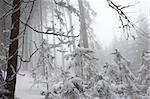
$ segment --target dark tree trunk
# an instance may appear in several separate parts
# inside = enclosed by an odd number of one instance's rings
[[[9,57],[11,57],[11,58],[8,62],[7,75],[6,80],[7,84],[7,88],[10,92],[9,96],[8,94],[8,99],[14,99],[15,90],[16,82],[16,76],[14,72],[16,72],[17,68],[17,58],[18,50],[17,52],[18,48],[18,40],[16,40],[12,42],[9,47]],[[17,37],[19,33],[19,25],[20,11],[20,7],[19,9],[20,5],[20,0],[14,0],[13,3],[14,13],[12,15],[12,21],[13,29],[11,31],[10,39],[13,39]]]

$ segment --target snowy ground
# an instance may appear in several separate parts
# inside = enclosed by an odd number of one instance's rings
[[[15,94],[17,98],[22,99],[44,99],[44,97],[40,95],[41,91],[45,90],[45,89],[44,85],[34,84],[33,86],[33,78],[31,78],[30,74],[28,72],[24,72],[25,76],[23,76],[17,75],[17,81],[16,90],[16,94]],[[150,99],[150,97],[144,97],[141,99]],[[122,98],[116,98],[119,99],[124,99]]]
[[[17,98],[22,99],[44,99],[40,94],[43,89],[44,91],[43,85],[39,85],[39,88],[38,85],[34,85],[33,87],[33,80],[30,75],[29,73],[24,73],[27,75],[23,76],[17,75],[17,81],[16,90],[16,94],[15,94]]]

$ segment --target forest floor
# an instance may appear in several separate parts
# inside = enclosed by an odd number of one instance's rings
[[[44,86],[42,85],[37,84],[33,84],[33,79],[30,75],[30,73],[26,72],[22,72],[26,75],[25,76],[17,75],[16,91],[16,93],[15,94],[18,99],[44,99],[44,97],[40,95],[41,91],[44,90]]]
[[[15,95],[17,99],[44,99],[44,96],[41,95],[41,92],[45,90],[46,90],[44,86],[45,85],[39,84],[33,84],[34,81],[29,72],[20,72],[26,75],[25,76],[17,75],[16,91]],[[144,97],[141,99],[150,99],[150,97]],[[119,99],[124,99],[122,98],[116,98]],[[130,99],[132,98],[127,98]]]

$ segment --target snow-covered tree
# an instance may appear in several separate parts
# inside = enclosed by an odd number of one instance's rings
[[[120,52],[119,52],[116,48],[114,53],[111,53],[114,55],[114,59],[115,65],[111,65],[107,63],[104,66],[104,70],[105,68],[103,75],[106,80],[107,80],[110,85],[110,91],[111,89],[113,93],[119,96],[128,97],[129,97],[133,98],[137,96],[138,97],[142,97],[144,95],[148,95],[149,85],[149,80],[150,82],[149,75],[149,52],[147,51],[143,52],[143,63],[142,67],[139,72],[139,76],[137,78],[128,67],[130,65],[126,58],[123,57]]]
[[[97,70],[96,69],[98,65],[96,64],[97,58],[93,55],[95,55],[94,52],[95,51],[93,51],[88,48],[77,48],[71,55],[72,58],[71,61],[72,62],[69,68],[73,69],[71,70],[74,71],[74,74],[80,77],[85,80],[88,80],[92,77],[97,73]]]

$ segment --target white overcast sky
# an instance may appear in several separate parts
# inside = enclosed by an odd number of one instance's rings
[[[92,7],[97,13],[97,15],[94,20],[93,24],[94,32],[97,38],[103,45],[104,46],[108,46],[112,40],[114,36],[115,36],[119,37],[121,34],[120,30],[118,28],[120,24],[119,19],[117,14],[114,10],[109,7],[106,1],[107,0],[88,0],[90,3]],[[134,4],[136,5],[126,9],[127,15],[130,19],[132,22],[136,22],[137,20],[137,18],[139,14],[139,12],[140,12],[144,13],[148,18],[148,13],[150,10],[148,12],[148,9],[150,9],[149,5],[150,1],[150,0],[113,0],[116,4],[125,5],[130,5]]]
[[[94,30],[94,34],[95,34],[97,39],[103,47],[108,46],[111,42],[114,36],[119,37],[122,35],[121,31],[118,27],[120,26],[120,22],[118,16],[118,15],[113,9],[108,6],[107,1],[108,0],[87,0],[89,1],[91,6],[93,9],[97,14],[97,15],[94,19],[93,24],[92,26]],[[114,3],[125,6],[127,5],[131,5],[135,4],[135,6],[130,7],[125,10],[126,13],[127,11],[127,15],[129,18],[133,23],[138,21],[137,17],[138,17],[140,11],[148,17],[148,11],[149,13],[148,9],[150,9],[150,4],[150,0],[112,0]],[[79,29],[78,25],[76,27],[76,25],[78,22],[78,18],[74,17],[73,18],[73,26],[75,26],[76,30],[74,31],[80,31],[77,29]],[[78,6],[77,1],[78,0],[74,0],[76,1],[74,3],[73,0],[69,0],[72,1],[74,6]],[[51,40],[50,40],[51,42],[53,41]]]

